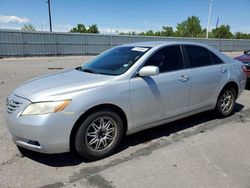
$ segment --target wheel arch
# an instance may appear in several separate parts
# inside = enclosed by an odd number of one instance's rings
[[[91,114],[95,112],[100,111],[104,109],[107,109],[112,110],[118,114],[121,118],[123,122],[124,128],[124,134],[125,136],[128,128],[128,124],[127,117],[125,113],[119,106],[112,104],[107,103],[105,104],[100,104],[93,107],[92,107],[86,111],[78,118],[73,127],[70,134],[70,141],[69,139],[70,149],[71,151],[74,150],[74,144],[75,136],[78,130],[81,125],[82,122]]]
[[[235,92],[236,96],[236,100],[238,97],[239,91],[239,87],[237,83],[235,81],[231,81],[229,82],[225,85],[224,86],[221,90],[220,95],[222,91],[227,88],[233,88],[234,89],[236,93]]]
[[[239,93],[239,87],[237,83],[238,82],[232,81],[231,81],[224,85],[224,86],[221,90],[217,98],[216,104],[214,109],[221,119],[222,118],[227,117],[233,113],[233,111],[235,104],[237,98]],[[232,100],[234,100],[230,105],[228,110],[227,108],[227,111],[221,109],[221,103],[220,98],[223,94],[223,93],[227,91],[228,89],[232,89],[234,90],[235,98]]]

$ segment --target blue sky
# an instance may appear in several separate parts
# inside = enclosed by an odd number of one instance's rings
[[[152,29],[153,30],[160,30],[163,25],[176,27],[176,25],[184,20],[189,16],[195,15],[200,18],[202,27],[206,27],[207,23],[210,0],[128,0],[124,1],[118,0],[51,0],[52,17],[53,29],[56,31],[68,31],[78,23],[82,23],[86,25],[97,24],[102,33],[110,33],[118,30],[119,32],[136,31],[138,32]],[[46,0],[0,0],[0,28],[8,28],[17,29],[21,28],[23,24],[28,23],[33,24],[37,30],[49,30],[48,13]],[[250,0],[214,0],[212,9],[211,24],[210,28],[212,29],[216,26],[217,17],[219,17],[219,25],[224,24],[229,24],[233,32],[239,31],[250,33]]]

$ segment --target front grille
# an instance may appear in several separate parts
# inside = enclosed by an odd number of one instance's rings
[[[7,99],[7,105],[6,103],[7,107],[7,111],[10,115],[11,114],[19,108],[22,103],[23,102],[14,101],[16,100]]]

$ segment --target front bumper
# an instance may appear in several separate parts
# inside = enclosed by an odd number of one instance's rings
[[[52,114],[40,115],[20,116],[20,114],[25,107],[30,103],[28,100],[12,95],[11,95],[10,99],[19,100],[22,105],[16,110],[10,113],[6,110],[5,117],[6,115],[6,120],[7,128],[11,135],[12,139],[15,144],[25,148],[43,153],[57,153],[68,152],[70,149],[70,134],[75,122],[76,122],[77,118],[76,114],[72,112],[61,112]]]

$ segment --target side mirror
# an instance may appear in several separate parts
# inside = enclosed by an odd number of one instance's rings
[[[139,74],[141,77],[150,76],[155,76],[159,75],[159,68],[156,66],[147,66],[143,67],[140,69]]]
[[[243,53],[246,55],[247,55],[247,51],[246,49]]]

